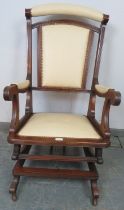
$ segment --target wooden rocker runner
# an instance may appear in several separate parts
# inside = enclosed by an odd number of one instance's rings
[[[111,105],[120,105],[120,93],[110,88],[105,87],[99,84],[98,78],[103,41],[104,39],[105,27],[110,17],[96,10],[80,6],[65,4],[48,4],[46,5],[37,6],[30,9],[26,9],[25,12],[27,23],[28,46],[27,61],[27,76],[25,82],[13,84],[4,88],[4,99],[8,101],[12,101],[12,118],[9,131],[8,142],[14,145],[12,159],[16,161],[13,171],[13,180],[10,186],[10,192],[14,201],[17,199],[16,193],[20,178],[20,176],[33,176],[75,178],[83,178],[91,181],[91,186],[93,205],[96,205],[99,197],[99,191],[97,186],[98,174],[95,164],[103,164],[102,153],[102,149],[111,145],[110,144],[109,113]],[[89,99],[87,116],[70,113],[33,113],[33,103],[32,91],[50,91],[81,92],[89,95]],[[38,160],[68,162],[87,162],[89,170],[84,171],[80,170],[41,168],[23,166],[26,160],[36,161]],[[45,146],[60,146],[65,149],[66,146],[71,147],[80,147],[84,149],[85,156],[75,156],[55,155],[51,154],[47,155],[30,154],[30,150],[34,145]],[[37,33],[37,85],[33,85],[32,70],[32,41],[32,32],[35,29]],[[96,96],[103,97],[104,101],[102,112],[101,123],[97,122],[95,115]],[[20,120],[19,113],[19,94],[26,93],[26,99],[25,114]],[[89,63],[91,59],[91,48],[95,55],[93,72],[92,73],[92,81],[88,89],[88,77]],[[35,22],[35,18],[32,24],[32,17],[41,16],[46,16],[50,15],[51,20],[47,21]],[[92,49],[93,41],[97,47]],[[55,15],[57,19],[55,21],[51,18]],[[63,17],[59,15],[66,15],[66,19],[59,17]],[[77,18],[77,16],[81,17],[80,22]],[[71,20],[68,17],[73,16]]]

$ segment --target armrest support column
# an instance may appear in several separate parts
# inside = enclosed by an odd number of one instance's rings
[[[4,88],[4,99],[8,101],[12,101],[12,117],[10,127],[10,133],[13,133],[15,130],[19,122],[19,100],[18,89],[17,85],[13,84],[13,85],[8,86]]]
[[[11,84],[11,85],[4,88],[4,96],[3,94],[4,99],[8,101],[12,101],[12,118],[10,126],[10,136],[13,133],[14,134],[16,130],[17,130],[19,126],[19,121],[20,123],[19,118],[19,93],[31,92],[30,91],[30,82],[31,81],[27,80],[21,83],[13,84]]]
[[[91,120],[95,127],[97,127],[100,132],[103,136],[104,138],[108,138],[110,137],[109,120],[109,114],[111,105],[112,105],[116,106],[120,104],[121,100],[121,96],[120,92],[116,91],[113,89],[107,88],[103,86],[97,84],[92,92],[91,92],[89,105],[88,114],[89,119]],[[105,99],[102,112],[101,123],[99,124],[95,118],[95,110],[96,96],[102,97],[105,98]]]
[[[106,134],[109,132],[110,134],[109,125],[109,114],[111,105],[112,105],[116,106],[120,104],[121,100],[121,96],[120,92],[116,91],[112,89],[109,89],[107,93],[106,94],[104,103],[102,112],[101,125],[102,131],[103,129]]]

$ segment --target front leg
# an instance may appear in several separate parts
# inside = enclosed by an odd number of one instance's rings
[[[97,163],[99,164],[103,164],[103,160],[102,156],[103,150],[102,148],[95,148],[95,155],[97,159]]]
[[[12,160],[17,160],[20,153],[20,151],[21,145],[19,145],[15,144],[14,147],[12,156]]]

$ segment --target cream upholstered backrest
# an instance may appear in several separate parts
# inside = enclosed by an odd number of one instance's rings
[[[87,24],[82,24],[77,21],[71,21],[73,22],[69,21],[49,21],[51,22],[33,24],[33,28],[37,28],[38,32],[38,87],[51,88],[75,88],[80,89],[80,88],[84,89],[85,88],[89,57],[90,51],[90,47],[92,43],[92,39],[94,31],[100,34],[100,29],[94,26],[94,29],[89,23],[89,27]],[[55,3],[51,4],[48,4],[36,6],[30,9],[26,9],[26,16],[28,20],[32,17],[50,15],[68,15],[79,16],[100,22],[103,24],[106,24],[108,20],[108,16],[94,9],[93,9],[79,5],[59,3]]]
[[[80,5],[71,4],[63,3],[51,3],[47,4],[44,4],[36,6],[34,6],[31,10],[31,15],[35,17],[36,16],[53,15],[63,14],[64,15],[72,15],[85,17],[94,20],[99,21],[101,22],[104,18],[104,14],[101,12],[95,9],[94,9]]]
[[[43,25],[39,31],[39,37],[41,36],[39,43],[40,59],[40,65],[39,74],[41,78],[41,83],[42,87],[54,87],[59,88],[57,87],[66,88],[84,88],[86,81],[88,56],[90,45],[91,36],[92,34],[90,30],[81,26],[62,22],[58,22],[56,23]]]

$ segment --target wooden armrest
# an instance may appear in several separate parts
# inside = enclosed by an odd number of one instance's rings
[[[121,93],[118,91],[113,90],[115,89],[109,88],[98,84],[96,85],[95,86],[95,94],[100,97],[104,97],[108,100],[110,101],[111,105],[115,105],[116,106],[120,104],[121,100]]]
[[[3,95],[4,99],[8,101],[12,101],[14,96],[18,94],[19,92],[23,93],[27,91],[30,85],[30,81],[28,80],[23,81],[25,82],[12,84],[10,86],[6,86],[4,89],[4,94]]]

